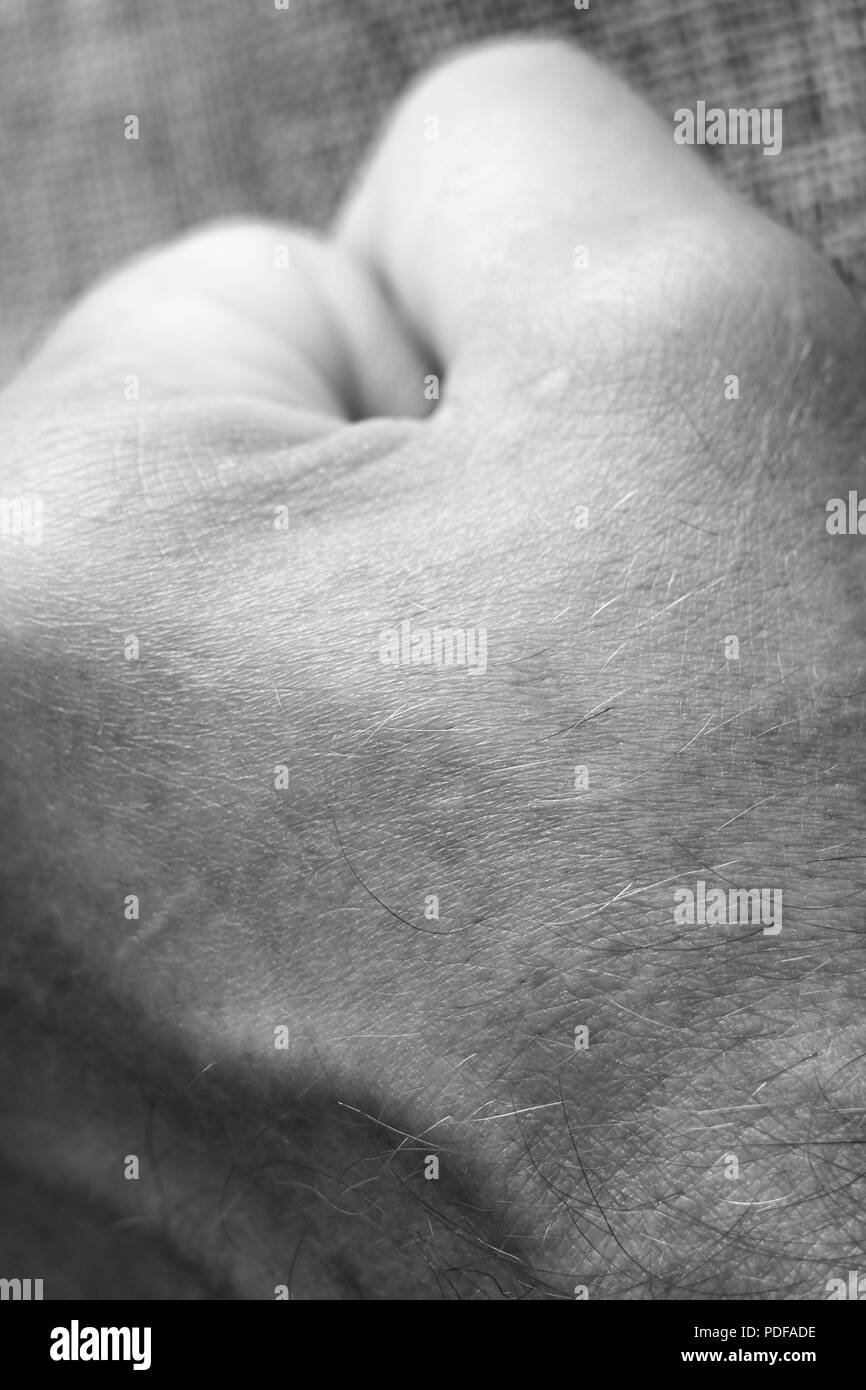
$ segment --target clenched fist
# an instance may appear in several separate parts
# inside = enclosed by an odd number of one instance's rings
[[[858,307],[816,255],[725,192],[667,124],[580,52],[544,40],[473,49],[429,75],[403,100],[329,239],[258,222],[207,227],[121,271],[78,304],[0,399],[2,776],[3,1070],[8,1263],[45,1273],[45,1297],[819,1299],[863,1248],[864,540],[827,531],[827,502],[862,486],[864,322]]]

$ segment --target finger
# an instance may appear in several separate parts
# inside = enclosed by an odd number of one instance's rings
[[[348,250],[274,224],[241,222],[214,225],[145,256],[95,288],[66,317],[15,383],[16,388],[70,395],[135,396],[161,399],[174,396],[253,396],[342,420],[381,414],[425,414],[424,373],[417,350],[376,285]]]
[[[637,315],[674,313],[677,301],[670,293],[672,272],[686,264],[720,300],[743,284],[743,271],[759,253],[775,263],[779,253],[764,248],[764,229],[786,236],[725,192],[692,149],[674,143],[672,121],[664,121],[612,74],[575,48],[553,41],[518,40],[475,48],[427,77],[401,102],[362,181],[337,222],[338,236],[368,261],[404,310],[415,332],[444,363],[488,359],[509,336],[528,347],[565,332],[573,345],[575,325],[606,332],[604,314],[590,314],[630,295]],[[624,265],[632,267],[632,282],[623,279]]]

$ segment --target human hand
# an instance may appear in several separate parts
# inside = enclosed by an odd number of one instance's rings
[[[6,1158],[38,1175],[59,1211],[91,1201],[95,1263],[112,1269],[120,1240],[123,1296],[227,1290],[234,1296],[415,1297],[821,1297],[859,1240],[861,776],[863,591],[857,538],[827,535],[825,502],[857,486],[862,435],[862,314],[817,256],[729,196],[618,81],[571,48],[516,41],[462,54],[410,92],[328,243],[286,228],[239,224],[199,233],[123,272],[77,306],[2,399],[3,496],[42,500],[42,544],[3,537],[3,890],[14,1003],[7,1012],[4,1085],[18,1115]],[[675,893],[698,883],[782,893],[783,929],[676,922]],[[448,628],[459,664],[383,662],[406,621],[423,658],[423,634]],[[83,1275],[61,1234],[45,1249],[73,1288],[102,1297],[98,1273]],[[126,1156],[140,1156],[140,1181],[124,1182]]]

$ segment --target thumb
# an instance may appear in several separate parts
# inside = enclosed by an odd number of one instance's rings
[[[479,324],[496,324],[487,342],[512,326],[516,335],[556,305],[563,316],[575,311],[577,297],[613,263],[625,238],[671,226],[678,217],[719,200],[719,190],[699,159],[673,143],[671,130],[613,75],[577,49],[556,41],[512,39],[472,48],[422,78],[399,103],[374,158],[337,223],[340,236],[371,264],[445,365],[477,339]],[[575,275],[575,249],[582,244],[588,250],[590,275]]]
[[[421,79],[400,102],[375,156],[338,222],[338,233],[372,268],[419,337],[448,371],[451,392],[462,376],[472,400],[507,354],[516,362],[523,381],[525,362],[590,360],[602,350],[616,355],[654,340],[664,328],[679,342],[683,303],[698,305],[709,321],[723,319],[730,303],[743,301],[744,266],[799,330],[801,320],[838,345],[841,333],[860,335],[862,316],[834,276],[792,236],[728,193],[692,149],[675,144],[672,123],[662,119],[617,77],[576,48],[553,40],[511,39],[474,47]]]

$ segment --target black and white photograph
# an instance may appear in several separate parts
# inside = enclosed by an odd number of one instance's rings
[[[21,1365],[57,1376],[102,1360],[162,1376],[187,1366],[159,1342],[159,1304],[267,1303],[269,1329],[298,1333],[301,1302],[567,1302],[573,1340],[612,1328],[641,1375],[688,1362],[822,1363],[816,1304],[866,1299],[866,0],[0,0],[0,1328],[21,1327],[50,1303]],[[665,1360],[628,1333],[639,1304],[661,1305]],[[231,1342],[239,1310],[201,1322]]]

